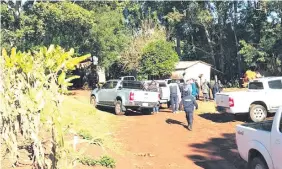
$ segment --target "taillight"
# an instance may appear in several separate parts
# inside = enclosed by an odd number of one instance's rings
[[[229,98],[229,107],[234,107],[234,99],[230,97]]]
[[[134,101],[134,93],[132,92],[130,92],[129,99],[129,101]]]

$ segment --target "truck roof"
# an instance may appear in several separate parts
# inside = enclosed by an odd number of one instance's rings
[[[281,80],[282,78],[282,76],[269,76],[271,77],[267,77],[257,78],[251,81],[251,82],[256,81],[263,82],[271,80]]]

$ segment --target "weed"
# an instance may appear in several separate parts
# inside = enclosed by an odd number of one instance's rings
[[[104,166],[108,168],[115,168],[116,164],[115,160],[112,158],[108,156],[104,156],[100,158],[99,163],[101,166]]]
[[[116,167],[116,163],[114,159],[108,156],[103,156],[98,160],[96,160],[89,157],[84,157],[80,159],[79,158],[80,163],[82,163],[84,165],[92,166],[99,165],[109,168],[114,168]]]
[[[80,136],[84,139],[88,140],[92,140],[93,138],[93,137],[90,133],[89,131],[85,130],[83,130],[83,129],[79,131],[78,134]]]
[[[102,146],[103,142],[104,141],[100,138],[95,138],[97,139],[92,139],[90,142],[90,144],[99,145],[97,146]]]

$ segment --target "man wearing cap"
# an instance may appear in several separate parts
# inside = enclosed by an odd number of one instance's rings
[[[195,107],[197,108],[195,109],[198,109],[198,105],[196,101],[195,97],[192,96],[192,94],[188,88],[185,88],[184,91],[184,96],[182,100],[184,108],[185,114],[186,112],[186,117],[188,124],[188,130],[192,131],[193,119],[193,115]]]

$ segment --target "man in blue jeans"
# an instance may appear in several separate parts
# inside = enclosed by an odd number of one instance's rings
[[[193,119],[194,108],[198,109],[198,105],[194,96],[192,96],[191,92],[189,90],[185,90],[184,92],[184,96],[182,100],[184,108],[185,114],[186,112],[186,117],[188,124],[188,130],[192,131]]]
[[[176,81],[175,80],[171,80],[173,81],[169,84],[170,92],[170,100],[172,108],[172,112],[175,114],[178,110],[179,106],[179,99],[181,96],[180,90],[178,85]]]

